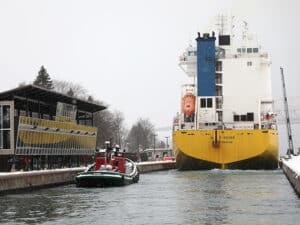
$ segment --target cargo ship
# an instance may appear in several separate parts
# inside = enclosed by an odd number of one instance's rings
[[[278,169],[278,133],[276,119],[276,115],[273,111],[273,104],[271,84],[271,61],[268,54],[262,50],[256,37],[248,33],[248,24],[242,20],[239,24],[240,31],[236,30],[238,26],[234,25],[233,17],[230,17],[231,21],[223,17],[216,30],[209,33],[198,33],[195,45],[190,44],[179,60],[179,66],[190,79],[191,83],[182,85],[181,96],[181,112],[176,115],[173,122],[173,144],[178,168],[183,170],[206,169],[218,168],[223,169]],[[226,22],[228,27],[226,31]]]

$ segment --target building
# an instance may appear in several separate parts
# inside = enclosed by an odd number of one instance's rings
[[[156,149],[150,148],[152,149],[146,149],[139,154],[143,155],[141,154],[146,154],[147,156],[147,161],[160,161],[164,159],[166,157],[173,157],[174,155],[173,151],[172,149],[164,148],[154,148]],[[146,160],[141,160],[144,161]]]
[[[86,163],[91,160],[95,152],[96,144],[97,130],[93,125],[93,117],[95,112],[105,109],[103,105],[98,104],[73,97],[33,85],[27,85],[0,93],[0,171],[23,170],[30,170],[48,168],[56,168],[78,166]]]

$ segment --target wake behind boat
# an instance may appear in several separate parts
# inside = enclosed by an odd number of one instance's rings
[[[121,186],[139,182],[139,172],[137,167],[135,163],[131,160],[125,157],[125,153],[118,152],[120,148],[116,147],[115,152],[108,148],[101,152],[96,152],[96,158],[95,163],[90,166],[83,172],[77,175],[75,179],[77,187],[96,187],[117,186]]]

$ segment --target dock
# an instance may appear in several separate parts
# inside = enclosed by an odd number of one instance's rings
[[[67,184],[74,183],[75,177],[78,173],[83,172],[87,167],[78,167],[76,168],[69,168],[46,170],[40,170],[21,172],[14,172],[0,173],[0,194],[19,191],[24,190],[29,190],[29,191],[34,189],[48,187]],[[155,161],[153,162],[143,162],[137,163],[140,173],[144,173],[156,171],[167,170],[176,168],[176,161]]]

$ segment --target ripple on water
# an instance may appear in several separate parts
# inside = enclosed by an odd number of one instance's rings
[[[183,172],[172,170],[153,173],[141,174],[140,183],[118,188],[76,188],[75,185],[70,185],[38,190],[28,193],[0,196],[0,224],[7,224],[86,224],[111,224],[113,218],[113,224],[292,224],[300,219],[300,201],[280,170],[270,171],[245,171],[233,170],[187,171]]]

